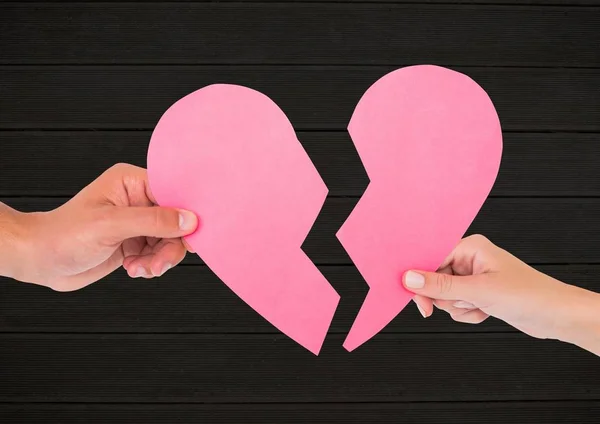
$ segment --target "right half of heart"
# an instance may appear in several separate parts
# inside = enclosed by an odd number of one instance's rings
[[[502,152],[502,134],[499,119],[493,104],[485,90],[465,74],[430,64],[402,68],[385,75],[368,89],[358,103],[349,124],[348,129],[370,180],[368,187],[349,217],[336,234],[370,288],[368,294],[344,343],[345,349],[352,351],[382,330],[412,300],[412,294],[401,286],[401,276],[409,269],[435,271],[464,235],[488,196],[498,173]]]

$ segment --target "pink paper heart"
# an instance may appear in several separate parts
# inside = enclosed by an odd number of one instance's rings
[[[218,84],[200,89],[179,100],[164,113],[153,132],[148,152],[148,171],[151,190],[160,205],[192,210],[200,217],[200,229],[185,239],[224,283],[249,305],[281,331],[315,354],[319,353],[340,297],[302,250],[301,246],[324,203],[328,190],[296,136],[293,127],[279,107],[265,95],[241,86]]]
[[[238,295],[275,326],[315,354],[319,352],[340,298],[300,248],[325,200],[327,190],[282,111],[268,97],[242,86],[213,85],[192,93],[174,104],[162,117],[153,134],[148,154],[148,169],[151,188],[160,205],[192,209],[202,218],[202,229],[186,239],[214,272]],[[483,204],[496,178],[501,158],[502,140],[499,120],[487,93],[465,75],[439,67],[426,65],[403,68],[380,78],[360,99],[348,128],[371,181],[362,198],[337,235],[371,288],[344,345],[350,351],[381,331],[406,305],[413,296],[399,285],[402,273],[409,269],[435,270],[461,238]]]
[[[371,288],[344,343],[345,348],[351,351],[381,331],[407,304],[413,296],[401,286],[401,275],[410,269],[435,271],[464,235],[489,194],[498,172],[502,150],[502,134],[499,120],[491,100],[482,88],[466,75],[437,66],[423,65],[402,68],[386,75],[372,85],[359,101],[349,124],[349,131],[370,179],[370,183],[356,207],[336,235]]]

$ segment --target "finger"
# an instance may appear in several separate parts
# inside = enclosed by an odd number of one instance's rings
[[[433,312],[433,304],[432,299],[422,296],[417,295],[413,297],[413,301],[417,307],[422,316],[425,318],[430,317]]]
[[[181,239],[166,239],[157,245],[158,249],[155,253],[150,265],[150,272],[155,276],[161,276],[176,265],[180,263],[185,257],[186,251]]]
[[[119,163],[114,165],[103,173],[98,179],[105,179],[111,182],[116,180],[120,180],[128,193],[136,193],[141,192],[142,196],[134,196],[134,200],[144,204],[129,204],[133,206],[149,206],[148,203],[157,204],[156,200],[152,194],[149,186],[147,169],[126,163]]]
[[[478,309],[478,307],[468,302],[463,301],[445,300],[434,300],[433,302],[434,306],[449,313],[461,310],[465,311],[467,310]]]
[[[451,315],[452,319],[458,322],[473,324],[478,324],[482,322],[490,316],[479,309],[474,310],[468,310],[465,312],[457,312]]]
[[[114,243],[119,243],[127,239],[143,236],[161,238],[178,238],[193,233],[196,229],[198,224],[198,220],[195,214],[189,211],[160,207],[157,206],[153,207],[112,207],[110,212],[106,214],[100,223],[102,234],[107,237]]]
[[[445,274],[454,275],[451,265],[447,265],[443,267],[441,267],[435,272]]]
[[[138,237],[124,240],[121,246],[124,258],[123,263],[123,268],[128,268],[129,263],[133,260],[135,256],[142,254],[144,247],[147,246],[145,237]]]
[[[130,264],[140,255],[131,255],[127,257],[126,257],[123,262],[123,268],[127,269],[131,268],[131,266]]]
[[[458,275],[469,275],[473,274],[473,267],[474,261],[478,253],[481,254],[482,251],[490,249],[493,245],[487,238],[479,234],[474,234],[462,239],[440,266],[440,269],[451,268],[453,272],[451,273]]]
[[[131,256],[125,259],[123,267],[125,268],[130,278],[152,278],[153,276],[150,270],[150,265],[153,257],[153,253],[148,253],[139,255]]]
[[[459,276],[441,273],[437,273],[420,271],[408,271],[403,275],[402,282],[406,289],[416,294],[434,299],[447,300],[452,300],[461,299],[477,305],[477,301],[482,295],[483,281],[487,278],[486,274],[471,276]]]
[[[189,245],[185,239],[182,239],[183,244],[187,251],[191,253],[195,253],[194,249]]]
[[[135,240],[142,240],[142,247],[140,248],[133,254],[124,258],[123,266],[127,271],[129,276],[133,278],[152,278],[153,276],[150,270],[150,265],[154,252],[154,246],[159,243],[152,245],[148,244],[149,238],[145,237],[139,237]],[[124,242],[126,242],[133,239],[129,239]]]
[[[469,302],[462,301],[458,301],[453,304],[453,305],[455,308],[462,309],[469,309],[467,310],[474,309],[478,309],[478,307],[473,304]]]
[[[125,267],[130,277],[135,278],[141,277],[146,278],[150,278],[160,276],[182,261],[185,256],[186,251],[180,239],[165,239],[160,242],[149,252],[144,252],[143,254],[126,259],[127,265]]]
[[[449,313],[453,313],[457,308],[453,306],[456,301],[452,300],[437,300],[437,299],[433,301],[434,306],[439,309]]]

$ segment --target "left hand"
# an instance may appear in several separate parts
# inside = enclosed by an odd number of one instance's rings
[[[20,252],[18,256],[24,262],[15,268],[14,279],[44,285],[58,291],[70,291],[82,288],[100,279],[123,266],[131,277],[151,278],[159,276],[183,260],[187,246],[181,238],[196,231],[198,223],[196,215],[192,212],[156,206],[156,202],[149,188],[146,170],[132,165],[118,164],[109,169],[65,204],[51,212],[17,213]]]

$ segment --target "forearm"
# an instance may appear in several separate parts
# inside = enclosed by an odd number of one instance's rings
[[[569,317],[566,321],[565,326],[560,330],[557,339],[573,344],[600,356],[600,294],[576,287],[571,286],[571,293],[569,301],[565,303],[565,308],[568,308],[567,314]]]
[[[21,271],[22,254],[24,239],[22,220],[23,214],[15,210],[0,202],[0,276],[16,278],[20,275]]]

